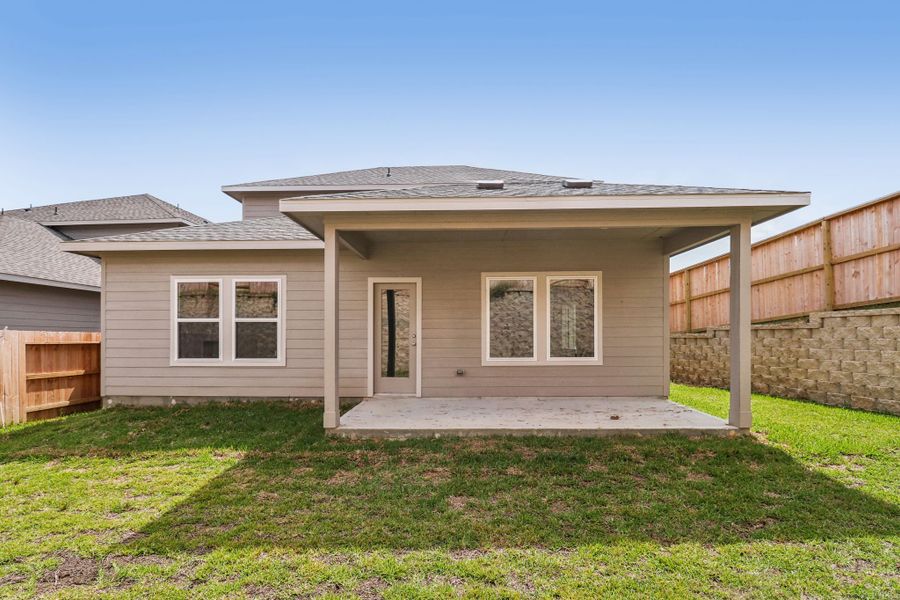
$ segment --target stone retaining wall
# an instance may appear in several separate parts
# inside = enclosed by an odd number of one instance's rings
[[[811,314],[808,320],[778,324],[754,325],[752,331],[752,386],[754,392],[784,397],[806,399],[821,403],[900,415],[900,308],[826,312]],[[725,388],[729,385],[729,333],[727,327],[710,329],[703,333],[685,333],[671,334],[671,377],[674,382]]]

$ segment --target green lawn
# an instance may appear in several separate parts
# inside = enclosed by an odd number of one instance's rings
[[[900,419],[755,395],[756,433],[735,439],[678,437],[460,439],[368,442],[325,439],[321,429],[321,409],[313,406],[254,404],[168,409],[114,409],[10,428],[0,434],[0,597],[45,594],[63,597],[361,597],[365,598],[668,597],[900,597]],[[726,392],[675,386],[672,399],[723,416],[727,410]]]

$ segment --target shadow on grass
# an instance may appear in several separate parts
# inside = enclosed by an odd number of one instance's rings
[[[621,541],[724,543],[758,540],[802,542],[900,534],[900,509],[811,470],[779,450],[748,437],[730,439],[669,436],[642,438],[511,438],[392,441],[344,441],[323,437],[320,408],[256,404],[168,410],[110,410],[32,426],[0,435],[1,460],[74,456],[125,456],[133,453],[207,448],[244,450],[241,460],[156,519],[120,550],[131,553],[197,552],[219,548],[286,548],[296,550],[452,549],[500,547],[567,547]]]

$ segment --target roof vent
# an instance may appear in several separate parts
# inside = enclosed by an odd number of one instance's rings
[[[493,190],[504,189],[504,180],[480,180],[476,182],[477,189]]]
[[[569,179],[563,181],[563,186],[567,188],[593,188],[593,180],[581,180]]]

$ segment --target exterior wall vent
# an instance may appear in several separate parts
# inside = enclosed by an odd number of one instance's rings
[[[477,189],[494,190],[504,189],[504,180],[481,180],[476,182]]]
[[[562,185],[567,188],[593,188],[593,180],[565,180]]]

